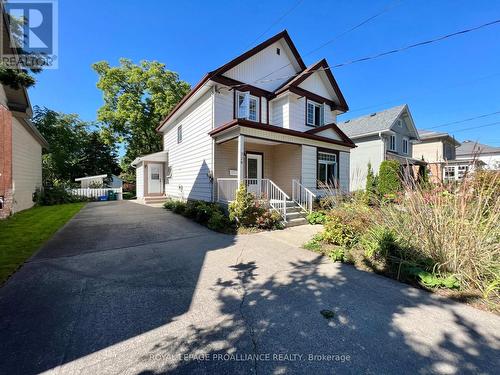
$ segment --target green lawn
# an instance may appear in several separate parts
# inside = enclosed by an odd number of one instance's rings
[[[61,205],[36,207],[18,213],[7,219],[0,222],[0,286],[4,283],[10,275],[16,271],[30,256],[85,205],[85,203],[74,203]]]

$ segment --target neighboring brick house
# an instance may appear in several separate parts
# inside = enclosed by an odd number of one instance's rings
[[[0,218],[4,218],[13,213],[29,208],[33,206],[33,194],[37,188],[42,186],[42,148],[48,146],[46,141],[29,120],[32,114],[27,92],[23,89],[15,90],[3,84],[0,88]]]

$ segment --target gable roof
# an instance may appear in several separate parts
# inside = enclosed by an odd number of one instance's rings
[[[339,109],[345,112],[348,111],[348,106],[346,101],[336,81],[325,58],[308,67],[296,76],[285,82],[275,90],[274,94],[278,95],[292,88],[298,88],[300,84],[313,74],[319,71],[323,71],[332,87],[339,101],[338,109]]]
[[[283,29],[283,31],[266,40],[258,45],[235,58],[229,62],[214,70],[205,74],[205,75],[177,105],[172,110],[160,123],[156,129],[158,131],[162,128],[165,123],[180,109],[185,102],[189,99],[210,80],[219,77],[223,77],[223,74],[234,67],[263,50],[277,41],[283,38],[286,42],[297,62],[301,70],[305,70],[306,66],[303,61],[299,53],[289,35],[287,31]]]
[[[325,125],[308,130],[308,131],[305,132],[311,134],[316,134],[328,129],[331,129],[335,131],[343,141],[350,144],[354,144],[350,138],[334,123],[330,123]]]
[[[500,147],[494,147],[469,140],[467,140],[462,142],[460,146],[456,148],[456,155],[459,156],[469,156],[467,155],[473,156],[477,154],[500,154]]]
[[[353,119],[348,120],[337,124],[340,129],[350,138],[357,138],[381,132],[391,131],[393,126],[398,118],[405,112],[408,114],[410,124],[413,128],[417,139],[418,139],[418,132],[414,125],[412,118],[407,105],[403,104],[383,111],[374,113]]]
[[[420,129],[418,129],[419,136],[422,141],[433,140],[443,139],[447,139],[459,146],[461,144],[454,137],[449,134],[445,132],[440,132],[428,130]]]

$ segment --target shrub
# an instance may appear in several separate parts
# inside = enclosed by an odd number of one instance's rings
[[[308,223],[313,225],[316,224],[324,224],[326,220],[326,215],[324,211],[314,211],[310,213],[306,216]]]
[[[365,253],[365,257],[382,258],[386,258],[389,254],[393,253],[396,246],[396,242],[395,240],[394,233],[387,228],[382,226],[375,226],[366,232],[361,238],[360,243]]]
[[[207,226],[210,229],[218,232],[227,233],[231,233],[235,230],[233,224],[227,215],[220,211],[213,211],[210,218],[208,219]]]
[[[244,226],[254,226],[256,222],[256,218],[260,212],[256,212],[255,200],[253,195],[247,192],[245,185],[241,184],[237,191],[236,198],[234,201],[229,204],[229,215],[230,219],[235,221]]]
[[[323,234],[323,238],[325,242],[336,245],[341,246],[351,246],[356,238],[356,234],[351,226],[342,222],[339,217],[335,216],[331,216],[325,225],[325,229]]]
[[[399,172],[400,170],[400,165],[398,161],[394,160],[386,160],[381,163],[379,171],[378,180],[378,193],[383,197],[394,197],[398,192],[402,190],[402,186]]]
[[[168,200],[164,203],[163,207],[168,210],[172,210],[175,205],[175,201],[174,201],[170,199]]]
[[[283,225],[281,216],[278,212],[267,209],[262,212],[256,218],[256,224],[257,228],[262,229],[268,230],[279,229],[283,229]]]
[[[187,204],[181,201],[174,201],[172,209],[173,212],[177,214],[183,214],[185,210]]]
[[[41,189],[36,189],[36,190],[33,196],[33,200],[36,205],[46,206],[53,205],[69,203],[90,201],[85,197],[81,197],[71,194],[65,186],[48,186]]]
[[[345,248],[341,247],[336,247],[330,251],[328,255],[331,260],[335,262],[344,262]]]
[[[385,226],[390,227],[397,237],[407,241],[410,249],[415,250],[404,252],[405,257],[417,265],[427,262],[433,264],[430,270],[425,266],[421,268],[435,275],[454,275],[460,283],[461,289],[478,290],[485,294],[489,287],[500,279],[500,199],[498,199],[500,179],[499,173],[480,172],[469,176],[461,183],[457,185],[438,186],[428,190],[405,188],[405,193],[399,206],[385,206],[382,211],[382,220]],[[498,288],[487,294],[492,298],[500,298],[500,292]]]

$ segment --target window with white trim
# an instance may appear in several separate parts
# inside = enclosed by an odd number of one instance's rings
[[[247,119],[253,121],[259,121],[259,98],[251,95],[249,92],[237,92],[237,118],[243,119]]]
[[[389,144],[388,149],[391,151],[396,151],[396,136],[394,135],[390,135],[389,140]]]
[[[317,169],[317,179],[319,183],[325,184],[330,186],[334,186],[337,178],[337,155],[332,153],[322,152],[318,152]]]
[[[324,105],[308,100],[307,101],[306,125],[318,127],[316,126],[322,126],[324,121],[323,118],[324,118],[323,109]]]
[[[177,129],[177,143],[181,143],[182,141],[182,125],[179,125]]]
[[[403,138],[402,139],[402,151],[404,154],[408,154],[409,146],[409,139],[405,137]]]

